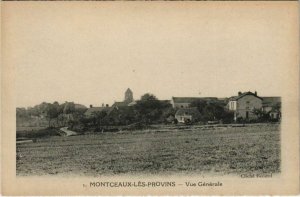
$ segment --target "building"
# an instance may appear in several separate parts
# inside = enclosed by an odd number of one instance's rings
[[[171,102],[171,103],[174,109],[175,108],[189,108],[191,104],[192,103],[200,100],[208,102],[212,102],[211,101],[215,102],[219,101],[218,98],[214,97],[172,97]]]
[[[129,103],[133,102],[134,98],[133,100],[133,93],[130,88],[128,88],[125,93],[125,95],[124,102]]]
[[[246,120],[255,119],[258,117],[253,112],[254,109],[258,109],[261,110],[262,108],[263,99],[261,97],[257,96],[257,92],[253,93],[249,91],[249,92],[240,93],[239,91],[238,96],[234,96],[230,98],[228,103],[227,106],[229,110],[234,112],[234,119],[235,121],[241,118]]]
[[[263,101],[262,105],[263,109],[262,109],[263,111],[268,113],[269,112],[273,110],[275,108],[276,108],[280,107],[281,103],[281,97],[262,97]]]
[[[84,114],[86,117],[92,117],[96,115],[97,113],[104,112],[108,113],[111,109],[111,107],[106,106],[98,107],[94,107],[91,105]]]
[[[279,120],[281,117],[281,97],[262,97],[263,99],[262,108],[263,112],[268,113],[270,117],[271,120]]]
[[[129,106],[131,103],[131,106],[134,105],[133,93],[129,87],[125,92],[125,94],[124,101],[113,102],[115,103],[111,106],[114,107],[120,107]]]
[[[196,107],[191,107],[193,108],[179,108],[176,113],[175,115],[175,119],[180,123],[183,123],[194,122],[198,121],[200,117],[200,113]]]

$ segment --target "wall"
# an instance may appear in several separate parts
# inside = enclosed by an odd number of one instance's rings
[[[252,113],[253,109],[262,109],[262,100],[252,95],[246,95],[238,100],[237,103],[236,118],[240,117],[245,118],[246,118],[246,114],[248,111],[248,118],[251,119],[256,119],[257,117],[256,115]]]
[[[174,108],[188,108],[190,105],[190,103],[176,103],[172,102],[173,109]]]

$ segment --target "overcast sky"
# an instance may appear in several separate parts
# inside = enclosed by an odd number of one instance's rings
[[[259,96],[280,96],[282,78],[289,53],[288,47],[291,43],[292,26],[288,9],[282,9],[276,6],[265,9],[259,6],[219,6],[214,8],[208,4],[190,6],[186,3],[176,7],[151,4],[145,7],[140,4],[109,3],[97,4],[73,4],[68,8],[55,4],[45,5],[12,7],[6,10],[6,15],[9,22],[5,24],[6,39],[10,41],[10,51],[14,64],[16,76],[15,84],[16,90],[16,105],[25,107],[35,105],[44,101],[49,102],[57,101],[61,102],[70,101],[87,105],[92,104],[99,107],[102,103],[111,104],[115,101],[123,100],[125,90],[129,87],[133,91],[135,99],[148,92],[152,93],[160,99],[169,99],[173,96],[204,96],[227,97],[234,95],[239,91],[258,91]]]

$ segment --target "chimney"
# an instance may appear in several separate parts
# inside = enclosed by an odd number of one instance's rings
[[[93,105],[90,105],[90,108],[93,108]]]
[[[104,103],[102,103],[102,107],[104,107]]]
[[[242,93],[240,90],[238,93],[238,95],[239,97]]]
[[[106,107],[109,107],[109,104],[106,104]]]
[[[254,94],[255,94],[256,97],[257,95],[257,91],[256,90]]]

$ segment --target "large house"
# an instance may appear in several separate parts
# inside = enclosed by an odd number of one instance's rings
[[[254,109],[258,109],[261,110],[262,108],[263,98],[257,96],[257,92],[253,93],[249,91],[249,92],[240,93],[239,91],[238,96],[234,96],[230,98],[227,106],[229,110],[234,112],[234,119],[235,121],[239,118],[251,120],[249,119],[256,119],[257,117],[253,112]]]

